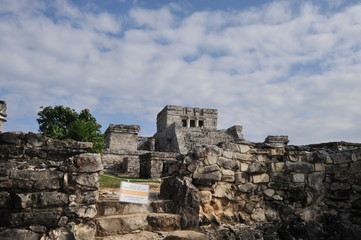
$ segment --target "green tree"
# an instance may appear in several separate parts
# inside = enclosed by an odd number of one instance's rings
[[[61,140],[68,140],[88,142],[93,142],[93,152],[102,152],[105,147],[104,134],[100,132],[101,125],[97,123],[96,119],[93,117],[88,109],[83,109],[79,114],[73,109],[60,105],[53,107],[50,106],[46,107],[41,107],[41,111],[37,112],[39,117],[37,120],[39,124],[39,132],[49,137]]]

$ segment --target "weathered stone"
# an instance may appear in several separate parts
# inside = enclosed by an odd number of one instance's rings
[[[283,162],[275,162],[277,163],[272,163],[272,171],[277,172],[283,172],[285,168],[285,163]]]
[[[248,170],[248,172],[251,173],[262,173],[266,172],[266,167],[263,163],[257,162],[253,162],[249,165]]]
[[[265,212],[263,208],[257,208],[255,209],[254,209],[251,215],[251,217],[254,221],[258,222],[262,222],[266,221],[266,219]]]
[[[229,151],[223,151],[223,156],[226,158],[232,159],[233,157],[233,152]]]
[[[25,239],[28,240],[39,240],[41,236],[41,234],[36,233],[32,231],[23,229],[7,229],[1,232],[0,233],[0,239],[9,240]]]
[[[222,167],[227,169],[238,170],[240,167],[239,162],[234,160],[229,159],[221,157],[218,160],[218,164]]]
[[[85,224],[81,223],[74,226],[73,225],[72,232],[74,236],[74,240],[90,240],[94,239],[96,232],[96,228],[94,223],[89,223]]]
[[[337,164],[351,162],[352,160],[351,153],[349,152],[344,152],[342,153],[338,153],[330,154],[331,159],[332,159],[334,164]]]
[[[324,175],[321,173],[316,172],[308,175],[308,183],[309,187],[313,189],[313,190],[320,191],[324,189],[324,185],[323,183],[324,179]]]
[[[305,181],[305,177],[303,173],[295,173],[297,174],[292,174],[292,182],[299,183],[303,183]]]
[[[241,192],[253,192],[251,191],[255,190],[256,186],[254,184],[250,183],[245,183],[247,184],[242,184],[238,185],[238,190]]]
[[[356,151],[358,152],[353,152],[351,156],[352,161],[357,162],[355,161],[360,161],[361,159],[361,151]]]
[[[265,216],[267,220],[267,221],[272,222],[280,221],[280,217],[278,213],[274,210],[269,208],[265,211]]]
[[[79,217],[83,218],[90,219],[95,217],[97,213],[97,210],[96,205],[86,205],[88,206],[83,206],[75,207],[74,211]]]
[[[268,197],[272,197],[275,193],[276,192],[272,189],[267,189],[263,191],[263,194]]]
[[[322,163],[315,163],[315,171],[318,172],[325,171],[325,165]]]
[[[252,176],[253,182],[256,183],[266,183],[270,181],[269,175],[265,173],[262,174],[258,175],[256,175]]]
[[[49,237],[47,238],[44,239],[46,240],[65,240],[74,239],[74,236],[70,229],[66,227],[61,227],[50,231],[49,233]],[[43,240],[42,238],[41,240]]]
[[[40,194],[39,192],[38,198],[40,201],[40,205],[41,207],[58,206],[63,206],[68,204],[68,195],[64,193],[56,192],[41,192]]]
[[[200,200],[202,204],[207,204],[211,202],[212,198],[212,193],[209,191],[201,191],[199,192],[200,196]]]
[[[231,170],[222,170],[222,181],[229,182],[234,182],[235,178],[235,173]]]
[[[39,225],[31,225],[30,224],[29,229],[37,233],[45,233],[47,229],[45,226]]]
[[[254,160],[254,156],[250,154],[238,153],[237,152],[234,154],[234,158],[242,161],[250,161]]]
[[[354,162],[356,163],[351,163],[350,169],[349,172],[352,173],[360,173],[361,171],[361,162]]]
[[[80,187],[85,190],[93,190],[98,188],[99,186],[99,178],[98,173],[93,173],[91,174],[81,174],[76,176],[72,176],[75,178],[75,183],[79,185],[79,187]]]
[[[91,173],[98,172],[103,170],[102,159],[101,161],[101,156],[100,154],[88,153],[83,153],[85,154],[76,155],[78,156],[74,157],[74,162],[76,166],[77,171],[80,172]]]
[[[229,183],[222,182],[218,182],[218,183],[214,189],[213,197],[226,198],[232,200],[234,199],[234,189],[233,184]]]
[[[314,171],[314,167],[313,164],[308,163],[304,162],[286,162],[286,167],[288,171],[293,172],[306,173],[310,173]]]
[[[246,153],[250,151],[251,147],[249,145],[239,144],[238,145],[238,151],[242,153]]]
[[[240,169],[242,172],[246,172],[248,170],[249,164],[245,163],[240,163]]]
[[[214,164],[215,165],[205,166],[201,172],[202,173],[207,173],[211,172],[220,171],[220,169],[218,165]]]
[[[206,156],[205,163],[206,161],[207,165],[212,165],[217,163],[218,159],[218,157],[216,156],[208,156],[210,155]]]
[[[202,173],[194,173],[193,178],[196,183],[202,185],[212,185],[214,182],[219,181],[221,180],[222,176],[221,171],[214,171],[216,172]]]
[[[245,183],[249,181],[249,177],[247,173],[241,172],[236,172],[235,175],[235,183]]]
[[[287,183],[291,180],[289,180],[289,176],[285,173],[272,173],[271,176],[271,178],[273,182],[282,183]]]

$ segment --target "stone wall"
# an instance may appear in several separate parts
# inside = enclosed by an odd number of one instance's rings
[[[103,169],[100,154],[85,153],[92,147],[91,143],[73,142],[66,142],[55,140],[34,133],[6,132],[0,135],[0,239],[78,239],[93,239],[96,231],[93,219],[97,213],[96,206],[98,198],[99,172]]]
[[[217,146],[204,146],[195,148],[193,152],[185,157],[182,163],[175,163],[173,175],[178,178],[190,179],[192,183],[199,191],[199,217],[201,226],[241,223],[261,228],[265,239],[357,239],[361,232],[361,144],[343,143],[333,143],[303,146],[286,146],[288,141],[287,137],[268,137],[265,143],[256,144],[247,142],[239,143],[226,142]],[[167,180],[165,184],[170,185],[171,180]]]

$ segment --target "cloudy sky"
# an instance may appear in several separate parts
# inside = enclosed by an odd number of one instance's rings
[[[156,114],[166,105],[180,105],[196,107],[215,108],[219,110],[218,129],[225,129],[233,125],[242,125],[245,138],[251,141],[263,141],[267,135],[289,135],[290,144],[303,144],[333,141],[361,142],[361,2],[354,0],[318,0],[310,1],[288,0],[281,1],[261,0],[193,0],[177,1],[155,0],[0,0],[0,99],[8,102],[8,121],[4,126],[4,131],[38,132],[37,116],[40,106],[63,105],[79,110],[89,108],[105,131],[109,124],[139,124],[142,129],[141,135],[148,136],[155,134]]]

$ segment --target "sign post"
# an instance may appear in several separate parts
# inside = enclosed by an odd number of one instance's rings
[[[149,185],[143,184],[139,184],[127,182],[122,181],[120,184],[120,196],[119,201],[124,202],[140,204],[146,204],[148,203],[149,193]]]

